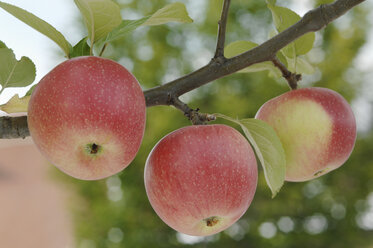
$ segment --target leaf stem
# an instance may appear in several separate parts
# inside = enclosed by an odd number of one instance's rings
[[[103,54],[108,44],[109,43],[105,43],[102,48],[100,53],[99,54],[99,55],[101,58]]]

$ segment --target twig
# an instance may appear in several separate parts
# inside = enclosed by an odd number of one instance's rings
[[[282,75],[288,82],[289,87],[293,90],[297,89],[298,85],[298,81],[300,81],[303,75],[290,72],[284,64],[276,57],[272,59],[272,63],[282,72]]]
[[[216,51],[214,57],[216,59],[220,58],[224,58],[224,50],[225,44],[226,28],[229,10],[229,8],[231,0],[224,0],[222,12],[221,17],[218,23],[219,25],[217,41]]]
[[[186,104],[179,99],[179,98],[176,97],[171,100],[170,105],[172,105],[183,112],[186,117],[191,121],[193,125],[203,125],[210,121],[216,120],[216,117],[213,115],[205,113],[200,113],[198,108],[194,110],[195,109],[192,109]]]
[[[168,83],[145,91],[144,93],[147,107],[159,105],[173,105],[169,99],[174,99],[186,93],[224,76],[232,74],[251,65],[266,61],[272,61],[278,51],[298,38],[309,32],[314,32],[323,28],[328,24],[342,15],[350,9],[366,0],[336,0],[334,3],[323,5],[306,13],[300,21],[277,35],[258,46],[237,56],[227,59],[222,63],[213,59],[205,66],[187,75]],[[12,126],[5,128],[1,125],[7,117],[0,117],[0,138],[16,138],[24,136],[18,136],[11,131],[18,130],[23,134],[28,134],[27,122],[26,117],[18,117],[23,121],[17,122],[12,122]]]
[[[108,44],[109,43],[105,43],[101,50],[99,54],[100,58],[102,56]]]

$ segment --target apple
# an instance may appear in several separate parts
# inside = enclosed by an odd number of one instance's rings
[[[144,175],[146,192],[153,209],[164,222],[177,231],[190,235],[203,236],[210,235],[221,231],[229,227],[243,215],[250,205],[255,193],[257,182],[257,165],[255,156],[251,147],[245,138],[237,130],[225,125],[201,125],[197,126],[190,126],[179,129],[169,134],[159,141],[148,156]]]
[[[270,100],[263,105],[256,114],[256,118],[264,121],[274,128],[282,143],[286,154],[286,180],[295,182],[311,180],[339,167],[347,160],[353,149],[356,138],[356,124],[353,112],[345,99],[338,93],[329,89],[313,87],[315,88],[306,88],[290,91]]]
[[[42,78],[34,90],[30,99],[28,110],[28,125],[33,140],[43,155],[60,170],[73,177],[86,180],[95,180],[107,177],[119,172],[129,165],[134,158],[139,148],[144,134],[146,107],[144,96],[137,79],[121,65],[109,59],[89,56],[70,59],[60,64]]]

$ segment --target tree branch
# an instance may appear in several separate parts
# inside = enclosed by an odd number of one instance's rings
[[[228,16],[229,8],[231,0],[224,0],[223,8],[222,11],[221,18],[218,23],[219,25],[217,43],[216,50],[214,58],[216,59],[221,58],[225,59],[224,58],[225,37],[226,35],[226,28]]]
[[[169,96],[180,96],[190,91],[219,78],[229,75],[254,64],[266,61],[272,61],[278,51],[304,34],[322,29],[328,24],[356,5],[366,0],[338,0],[333,3],[328,5],[323,5],[306,13],[304,17],[297,23],[258,46],[244,53],[226,60],[224,63],[219,63],[213,59],[205,66],[187,75],[168,83],[145,91],[144,93],[148,107],[158,105],[170,105],[168,101]]]
[[[366,0],[336,0],[334,3],[323,5],[306,13],[300,21],[277,35],[258,46],[246,52],[234,57],[221,61],[213,58],[207,65],[187,75],[163,85],[144,91],[147,107],[159,105],[172,105],[177,106],[173,100],[186,93],[204,85],[217,79],[234,73],[251,65],[266,61],[273,61],[278,51],[301,36],[309,32],[314,32],[323,28],[331,22],[355,6]],[[0,117],[0,138],[15,138],[29,136],[26,117],[16,117],[20,119],[14,122],[12,117]],[[222,54],[224,43],[221,37],[225,37],[225,27],[227,14],[230,1],[226,0],[224,3],[221,20],[225,21],[220,23],[217,48],[218,54]]]
[[[298,85],[298,81],[300,81],[303,75],[290,72],[284,64],[276,57],[272,59],[272,63],[282,72],[282,75],[288,82],[289,87],[293,90],[297,89]]]
[[[216,117],[213,115],[205,113],[200,113],[198,108],[196,109],[191,109],[188,105],[183,102],[177,97],[176,97],[171,100],[173,106],[178,109],[182,111],[187,118],[191,121],[193,125],[203,125],[210,121],[216,120]]]
[[[0,117],[0,139],[1,139],[24,138],[30,135],[29,130],[27,124],[27,116],[13,117],[3,116],[5,117]]]

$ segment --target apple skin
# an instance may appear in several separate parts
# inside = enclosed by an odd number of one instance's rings
[[[28,109],[28,126],[34,142],[45,157],[63,172],[75,178],[86,180],[95,180],[108,177],[119,172],[129,165],[134,158],[140,146],[144,134],[146,107],[144,96],[140,86],[135,77],[122,66],[112,60],[90,56],[70,59],[60,64],[51,71],[41,80],[32,93]]]
[[[270,100],[263,105],[257,113],[255,118],[265,121],[274,128],[282,143],[286,154],[287,165],[286,166],[286,180],[297,182],[311,180],[339,167],[347,160],[353,149],[356,138],[356,123],[354,115],[347,101],[338,93],[329,89],[314,87],[293,90]]]
[[[256,191],[257,179],[257,164],[255,156],[251,147],[245,138],[237,130],[225,125],[201,125],[199,126],[190,126],[179,129],[169,134],[159,141],[149,155],[145,167],[145,186],[148,198],[154,210],[163,221],[175,230],[189,235],[202,236],[210,235],[221,231],[229,227],[243,215],[250,205]]]

